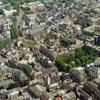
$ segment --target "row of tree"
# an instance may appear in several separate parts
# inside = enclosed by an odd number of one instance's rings
[[[10,44],[11,40],[10,38],[6,38],[0,41],[0,50],[4,48],[8,45]]]
[[[51,45],[50,39],[51,39],[50,33],[47,33],[45,37],[44,38],[44,42],[49,49]]]
[[[62,46],[67,47],[68,46],[76,43],[76,41],[64,38],[61,38],[60,41],[59,41]]]
[[[0,49],[2,49],[6,47],[6,46],[10,44],[11,41],[18,38],[19,34],[20,33],[18,29],[17,20],[16,16],[20,15],[19,14],[18,12],[14,13],[13,14],[13,19],[14,17],[12,25],[10,27],[10,32],[11,38],[9,38],[7,37],[0,41]]]
[[[18,29],[17,24],[17,20],[14,20],[13,23],[10,28],[11,39],[15,39],[18,38]]]
[[[83,31],[82,34],[89,36],[94,36],[96,34],[93,32]]]
[[[29,84],[29,82],[30,81],[26,80],[22,82],[18,82],[12,83],[10,84],[7,89],[9,89],[7,90],[15,88],[19,87],[23,87]]]

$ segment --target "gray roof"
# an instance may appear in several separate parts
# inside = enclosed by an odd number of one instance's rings
[[[35,17],[36,19],[36,15],[38,14],[30,14],[26,15],[27,18],[32,21]]]
[[[70,92],[70,93],[65,94],[66,100],[70,100],[71,99],[76,98],[76,96],[74,92]]]
[[[40,86],[41,85],[37,85],[33,87],[32,86],[31,90],[35,95],[36,96],[40,96],[44,93],[46,93],[46,87]]]
[[[37,27],[37,28],[30,30],[29,31],[30,34],[34,36],[35,35],[37,35],[43,32],[44,31],[44,27]]]

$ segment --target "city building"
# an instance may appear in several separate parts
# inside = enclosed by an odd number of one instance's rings
[[[83,83],[86,81],[86,75],[84,69],[81,67],[76,67],[78,68],[74,68],[70,69],[70,75],[73,80],[82,84]]]

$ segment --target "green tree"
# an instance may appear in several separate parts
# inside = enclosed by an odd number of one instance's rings
[[[19,11],[15,12],[14,13],[13,11],[12,16],[17,17],[15,16],[19,16]]]
[[[55,61],[56,66],[60,69],[60,70],[65,71],[65,66],[64,62],[59,59],[61,58],[57,58]]]
[[[50,40],[51,38],[49,33],[47,33],[46,37],[44,39],[44,43],[48,44],[46,45],[49,46],[51,45]]]
[[[8,86],[7,90],[8,88],[8,90],[18,87],[18,84],[12,83]]]
[[[0,15],[3,15],[4,11],[0,8]]]
[[[81,62],[80,59],[76,58],[75,61],[76,66],[81,66]]]
[[[78,58],[83,56],[84,54],[83,50],[80,48],[78,49],[76,49],[75,52],[75,57]]]
[[[0,50],[4,48],[11,43],[11,39],[10,38],[6,38],[0,41]]]
[[[7,89],[9,90],[15,88],[19,87],[23,87],[29,84],[29,80],[25,80],[21,82],[16,81],[18,82],[12,83],[10,84]]]
[[[13,21],[13,23],[10,28],[11,39],[17,39],[18,38],[18,34],[17,23],[16,21]]]
[[[76,42],[69,39],[61,38],[60,41],[59,41],[62,46],[66,47],[70,45],[77,43]]]
[[[94,36],[94,32],[91,32],[83,31],[82,35],[83,34],[89,36]]]
[[[59,69],[63,71],[67,71],[71,68],[81,66],[85,67],[86,65],[92,62],[94,62],[97,57],[97,55],[95,54],[96,53],[91,50],[88,51],[90,52],[86,52],[84,48],[84,47],[80,48],[75,50],[75,54],[65,54],[57,57],[55,61],[55,64],[58,68]]]

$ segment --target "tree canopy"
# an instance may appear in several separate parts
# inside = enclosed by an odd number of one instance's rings
[[[44,43],[48,46],[46,47],[50,47],[51,43],[50,42],[51,37],[49,33],[47,33],[44,39]]]
[[[0,15],[2,15],[4,11],[0,8]]]
[[[8,45],[10,45],[8,44],[12,41],[11,40],[10,38],[6,38],[0,41],[0,50],[4,48]]]
[[[23,87],[29,84],[29,80],[24,80],[23,82],[19,82],[11,83],[8,87],[7,89],[9,90],[15,88],[19,87]]]
[[[69,46],[70,45],[77,43],[76,42],[68,39],[62,38],[60,40],[60,44],[65,47]]]
[[[83,67],[90,63],[94,62],[94,61],[97,57],[97,55],[91,50],[88,52],[87,53],[83,47],[82,48],[76,49],[74,54],[64,54],[60,56],[57,57],[55,61],[56,66],[61,70],[64,71],[69,71],[69,69],[74,67],[83,66]]]
[[[11,39],[16,39],[18,36],[18,32],[17,25],[17,21],[13,21],[13,23],[10,28]]]

